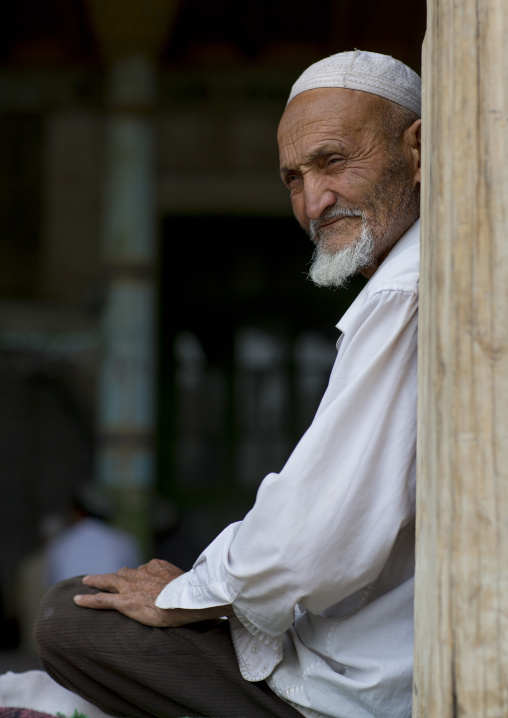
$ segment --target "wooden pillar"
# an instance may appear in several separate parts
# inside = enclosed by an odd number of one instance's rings
[[[428,28],[423,61],[424,99],[423,120],[422,259],[419,348],[419,404],[415,669],[413,717],[424,718],[505,718],[508,714],[508,52],[508,6],[505,0],[428,0]]]

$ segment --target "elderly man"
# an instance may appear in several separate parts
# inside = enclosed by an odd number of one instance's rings
[[[414,548],[414,530],[420,149],[420,82],[416,73],[390,57],[357,51],[332,56],[308,68],[294,85],[278,131],[282,180],[289,190],[295,216],[317,246],[310,275],[320,285],[340,286],[357,271],[370,280],[338,324],[341,331],[336,362],[316,417],[280,473],[268,475],[261,484],[255,505],[243,521],[225,528],[186,573],[157,559],[139,568],[64,582],[51,591],[42,604],[37,629],[41,657],[49,674],[114,716],[217,716],[228,718],[267,716],[334,716],[338,718],[407,718],[411,712]]]

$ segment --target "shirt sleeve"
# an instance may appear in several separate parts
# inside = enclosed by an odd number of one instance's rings
[[[314,420],[280,473],[269,474],[260,486],[255,504],[244,520],[225,529],[200,556],[192,570],[176,579],[161,592],[155,604],[160,607],[200,608],[231,603],[237,619],[231,619],[232,634],[242,674],[249,680],[265,679],[282,658],[283,635],[293,623],[296,606],[316,615],[378,578],[399,532],[414,516],[416,416],[417,291],[384,290],[368,297],[349,323],[342,338],[330,382]]]

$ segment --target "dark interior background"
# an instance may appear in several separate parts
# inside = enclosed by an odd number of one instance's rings
[[[178,528],[157,545],[159,554],[187,567],[201,547],[230,521],[243,517],[265,472],[279,469],[315,411],[333,358],[337,322],[363,283],[358,279],[341,291],[318,290],[305,278],[312,246],[292,216],[288,197],[278,178],[276,130],[291,84],[309,64],[335,52],[357,48],[392,54],[419,72],[426,13],[424,0],[318,0],[180,0],[157,59],[158,99],[153,113],[157,131],[156,206],[158,228],[158,369],[157,492],[172,504],[178,517]],[[49,513],[66,514],[72,488],[94,474],[97,368],[101,350],[98,337],[103,271],[100,247],[106,86],[109,60],[101,51],[88,2],[81,0],[3,0],[0,41],[0,466],[0,645],[17,644],[15,575],[19,561],[40,547],[40,521]],[[127,2],[115,21],[128,35],[130,19]]]

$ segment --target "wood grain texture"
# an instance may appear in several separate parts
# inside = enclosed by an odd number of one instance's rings
[[[414,718],[505,718],[508,714],[508,52],[508,3],[503,0],[428,0],[428,27],[423,59],[424,100],[423,110],[422,254],[419,350],[417,553],[415,640]]]

